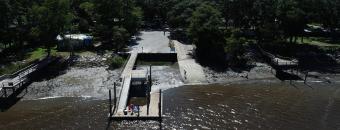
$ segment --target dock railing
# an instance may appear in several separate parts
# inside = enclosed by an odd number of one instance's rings
[[[122,69],[120,70],[120,74],[121,76],[123,72],[125,67],[126,67],[127,64],[131,56],[131,52],[126,59],[126,60],[122,67],[121,66]]]

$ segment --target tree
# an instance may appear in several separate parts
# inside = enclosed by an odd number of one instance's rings
[[[225,55],[224,52],[224,45],[223,30],[220,28],[223,27],[222,16],[221,18],[220,12],[211,5],[208,3],[204,3],[197,7],[190,21],[190,25],[188,29],[190,37],[192,38],[193,42],[196,46],[196,53],[198,57],[202,62],[203,63],[214,63],[222,65],[224,64]]]
[[[236,29],[232,30],[227,30],[226,33],[226,43],[225,50],[228,55],[228,61],[229,65],[234,66],[240,66],[244,65],[245,61],[244,56],[245,51],[244,44],[245,44],[247,40],[244,38],[240,36],[240,30]]]
[[[95,7],[96,14],[95,35],[96,39],[100,41],[107,46],[112,46],[117,48],[114,49],[118,50],[125,46],[128,41],[130,36],[137,32],[137,29],[140,27],[141,23],[142,16],[140,8],[136,7],[133,1],[131,0],[97,0]]]
[[[178,3],[172,8],[171,9],[168,14],[168,20],[170,27],[175,28],[188,28],[190,24],[191,20],[190,18],[192,17],[193,13],[198,6],[203,2],[199,0],[183,0]]]
[[[93,23],[94,17],[94,13],[95,13],[94,11],[95,7],[94,3],[90,2],[84,2],[79,5],[78,15],[79,17],[79,31],[82,32],[88,33],[91,25],[92,26],[95,24]]]
[[[303,10],[301,9],[300,8],[297,2],[293,0],[281,0],[278,2],[278,6],[277,15],[278,17],[281,22],[281,27],[284,31],[285,36],[290,38],[290,43],[296,42],[298,36],[302,34],[306,24],[305,14]]]
[[[124,8],[125,12],[123,16],[123,23],[122,23],[125,29],[131,34],[135,34],[142,23],[143,16],[141,8],[135,6],[135,3],[131,0],[126,0]]]
[[[116,51],[117,51],[124,47],[126,42],[129,40],[130,36],[128,32],[125,28],[121,28],[121,27],[116,26],[114,27],[113,27],[112,31],[113,33],[112,38],[112,42],[115,49],[116,47]]]
[[[335,29],[340,27],[340,0],[324,0],[320,2],[321,11],[319,12],[320,14],[320,21],[326,29],[327,28],[331,32],[331,36],[333,40],[334,41],[338,36],[334,33],[336,33]]]
[[[13,18],[12,19],[11,12],[11,6],[9,2],[9,0],[1,0],[0,3],[0,34],[1,35],[0,39],[0,43],[4,44],[5,46],[11,42],[10,37],[10,32],[9,34],[10,29],[9,27]]]
[[[70,27],[73,15],[70,12],[70,4],[69,0],[45,0],[43,4],[41,5],[34,5],[32,8],[31,13],[33,18],[32,19],[36,20],[35,25],[31,30],[31,32],[39,37],[40,37],[41,42],[43,42],[47,48],[48,52],[48,55],[50,55],[50,48],[56,43],[56,39],[57,35],[65,33]]]

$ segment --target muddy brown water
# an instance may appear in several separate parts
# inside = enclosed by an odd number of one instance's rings
[[[336,130],[340,130],[340,89],[339,85],[322,83],[306,85],[296,83],[293,85],[286,83],[247,82],[241,83],[218,85],[207,85],[185,86],[169,89],[164,92],[164,118],[162,124],[155,121],[133,121],[113,122],[108,125],[107,118],[107,111],[108,107],[107,100],[92,98],[57,98],[33,100],[22,100],[8,110],[0,113],[0,129],[57,129],[124,129],[158,129],[162,126],[162,129],[264,129],[280,129],[284,130],[291,129],[302,130],[300,129],[317,130],[323,129]]]

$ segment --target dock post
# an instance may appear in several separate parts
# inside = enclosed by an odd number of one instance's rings
[[[150,95],[148,91],[147,98],[147,115],[149,115],[149,109],[150,99]]]
[[[158,110],[159,114],[158,112],[160,120],[162,116],[161,114],[163,113],[161,112],[162,110],[162,105],[161,107],[162,97],[161,99],[162,95],[162,91],[160,88],[159,93],[159,101],[158,105],[159,111]]]
[[[306,72],[304,82],[305,85],[306,83],[308,75],[308,72]]]
[[[25,87],[25,92],[28,93],[28,87]],[[23,83],[22,85],[24,85]]]
[[[299,75],[299,68],[297,66],[296,71],[296,75]]]
[[[148,91],[151,91],[152,81],[152,66],[150,64],[149,72],[150,70],[149,74],[150,72],[150,76],[149,78],[150,86],[149,84],[150,90]]]
[[[4,89],[4,94],[6,98],[7,96],[7,89],[6,88],[2,88]]]
[[[114,82],[114,105],[116,108],[117,102],[116,89],[116,82]]]
[[[111,89],[109,89],[109,108],[110,118],[112,115],[112,106],[111,93]]]
[[[152,67],[150,64],[149,69],[149,74],[150,72],[149,79],[149,85],[147,93],[147,115],[149,115],[149,110],[150,102],[150,98],[151,96],[150,95],[152,83]]]

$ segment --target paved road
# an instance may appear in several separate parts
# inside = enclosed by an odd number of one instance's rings
[[[139,36],[137,36],[136,43],[135,45],[131,45],[132,51],[138,51],[140,54],[141,52],[148,53],[170,53],[169,41],[168,36],[169,36],[169,32],[167,32],[166,31],[165,36],[163,31],[141,31]]]

